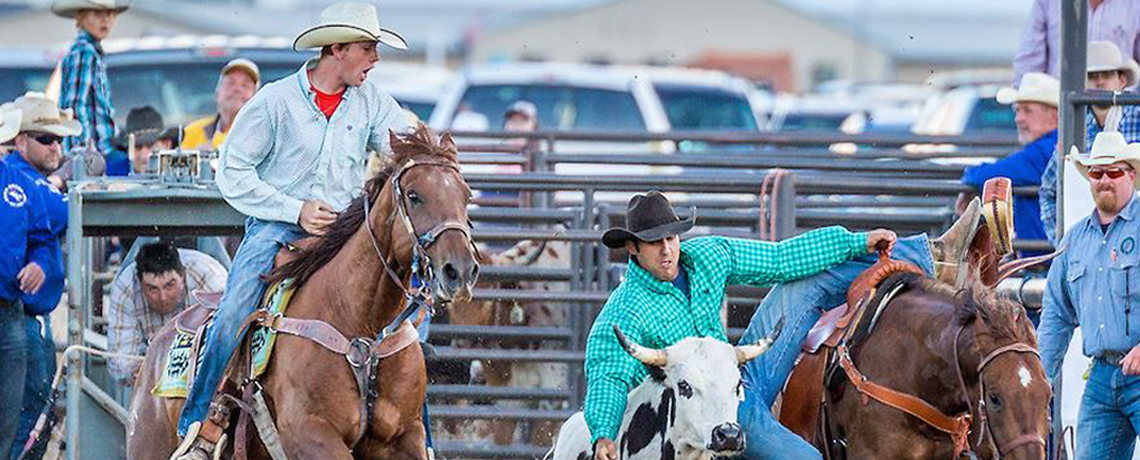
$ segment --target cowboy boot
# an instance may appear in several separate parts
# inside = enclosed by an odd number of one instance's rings
[[[980,198],[975,197],[954,224],[941,236],[929,242],[932,256],[935,263],[935,278],[940,280],[953,282],[959,265],[963,264],[971,241],[976,234],[981,221],[982,211]]]

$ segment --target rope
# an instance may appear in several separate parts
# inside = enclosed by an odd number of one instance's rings
[[[146,358],[142,356],[105,351],[81,345],[71,345],[65,349],[62,355],[62,361],[53,378],[48,400],[41,412],[34,427],[16,460],[23,460],[36,444],[47,426],[53,408],[61,393],[62,376],[70,362],[68,358],[75,353],[82,352],[109,358],[127,359],[137,361],[142,361]]]

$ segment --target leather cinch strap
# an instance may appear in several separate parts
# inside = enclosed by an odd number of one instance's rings
[[[912,395],[900,392],[872,382],[859,372],[852,361],[845,345],[841,345],[838,350],[841,366],[844,370],[848,378],[860,393],[883,404],[909,414],[918,418],[930,426],[948,434],[952,437],[955,448],[954,459],[959,458],[962,453],[969,449],[968,435],[972,419],[970,413],[964,413],[954,417],[948,416],[922,399]]]

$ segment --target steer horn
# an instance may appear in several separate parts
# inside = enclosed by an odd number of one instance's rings
[[[786,316],[781,318],[773,330],[767,336],[760,339],[753,344],[736,346],[735,348],[738,364],[744,364],[766,352],[777,339],[784,325]]]
[[[617,324],[613,324],[613,329],[617,337],[619,342],[626,352],[647,366],[664,367],[667,362],[666,352],[663,350],[650,349],[631,342],[625,335]]]

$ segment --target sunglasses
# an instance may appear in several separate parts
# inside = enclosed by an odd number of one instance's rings
[[[30,136],[38,143],[45,146],[54,144],[62,141],[62,137],[51,134],[38,134],[38,135]]]
[[[1122,168],[1113,168],[1109,169],[1089,169],[1088,174],[1089,178],[1093,180],[1098,180],[1107,175],[1109,179],[1118,179],[1126,175],[1130,171]]]

